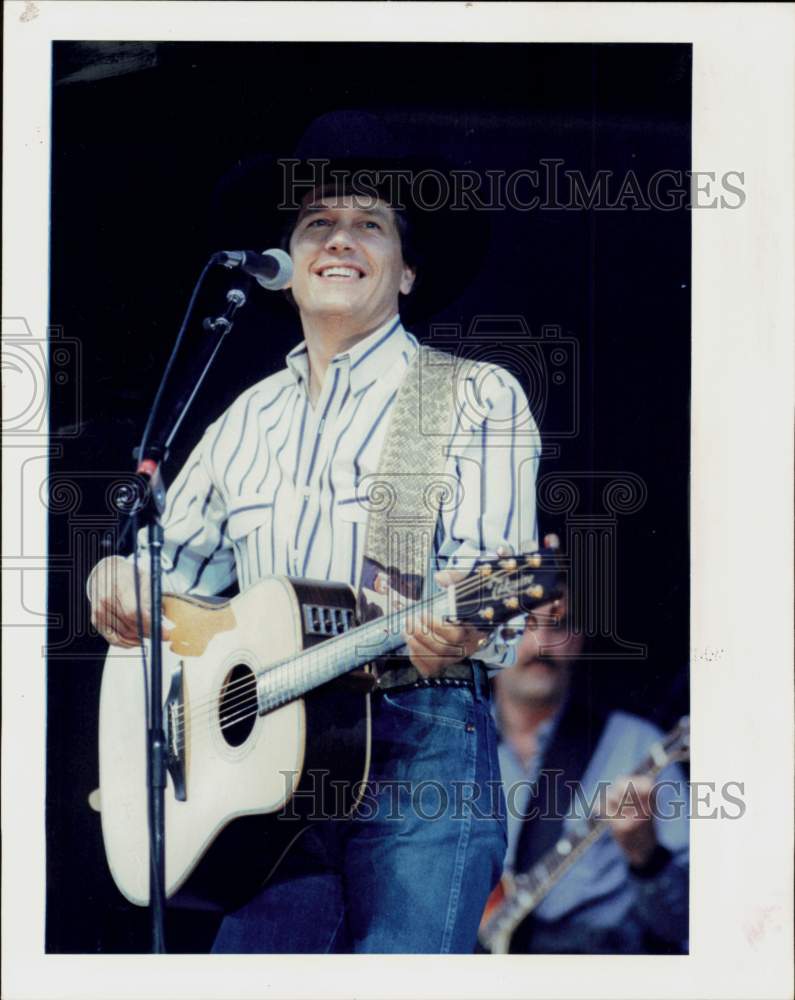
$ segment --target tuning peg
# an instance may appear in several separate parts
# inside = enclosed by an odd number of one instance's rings
[[[543,560],[541,554],[536,552],[531,554],[527,556],[526,561],[527,565],[532,568],[537,568],[541,567]]]
[[[519,609],[519,601],[517,597],[513,596],[511,597],[505,598],[503,602],[506,607],[511,610]]]
[[[490,622],[494,617],[495,613],[493,607],[487,606],[480,611],[480,617]]]
[[[478,568],[478,572],[480,576],[485,577],[489,577],[492,573],[492,567],[487,564],[481,564]]]
[[[514,571],[517,567],[517,563],[516,559],[512,558],[508,558],[500,560],[500,567],[507,571]]]
[[[539,584],[534,584],[526,589],[526,593],[530,598],[538,600],[544,596],[544,587]]]

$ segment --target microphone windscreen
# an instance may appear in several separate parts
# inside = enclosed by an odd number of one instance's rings
[[[262,256],[275,262],[276,270],[272,277],[266,277],[260,274],[256,275],[256,279],[261,286],[269,290],[278,290],[287,286],[292,278],[293,270],[293,264],[289,255],[284,250],[277,248],[262,251]]]

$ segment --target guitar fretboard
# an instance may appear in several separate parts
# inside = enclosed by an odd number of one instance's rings
[[[257,702],[260,715],[271,711],[330,681],[393,651],[405,643],[403,634],[407,624],[421,609],[427,610],[434,616],[441,616],[449,610],[448,595],[443,592],[427,600],[364,624],[351,631],[331,638],[263,671],[257,678]]]
[[[596,815],[583,818],[581,829],[565,835],[527,871],[514,876],[511,894],[500,905],[481,930],[481,941],[487,945],[499,935],[510,934],[528,916],[574,864],[609,828],[609,824]],[[681,725],[652,746],[650,753],[633,771],[633,775],[654,777],[668,764],[681,754],[682,730]]]

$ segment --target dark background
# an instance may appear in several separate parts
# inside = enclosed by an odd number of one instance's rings
[[[207,212],[217,180],[242,157],[265,150],[288,153],[313,117],[345,106],[375,111],[399,128],[410,126],[420,150],[439,151],[462,167],[512,171],[555,157],[592,180],[597,170],[634,171],[643,184],[656,170],[690,168],[690,46],[682,45],[103,43],[54,43],[51,319],[66,353],[52,355],[50,522],[51,561],[48,713],[47,862],[47,951],[60,952],[132,952],[148,950],[147,915],[117,894],[104,861],[99,818],[86,804],[97,783],[96,724],[104,643],[90,632],[83,581],[114,525],[107,492],[131,467],[131,455],[197,275],[215,244]],[[674,211],[539,210],[490,212],[491,231],[485,262],[476,281],[435,320],[461,326],[463,352],[498,352],[501,364],[520,316],[543,358],[541,383],[525,383],[547,447],[541,476],[564,475],[578,485],[581,499],[573,512],[540,509],[541,529],[559,531],[565,543],[604,513],[600,473],[630,473],[644,482],[648,494],[640,509],[602,524],[613,540],[616,632],[623,642],[646,645],[646,657],[617,658],[628,650],[613,636],[595,636],[599,689],[612,702],[669,726],[688,708],[689,560],[690,218],[685,208]],[[172,453],[171,476],[202,430],[241,390],[276,369],[298,337],[296,318],[280,295],[256,291],[202,391]],[[202,950],[212,937],[213,918],[181,911],[169,915],[170,950]],[[554,392],[551,347],[539,345],[550,326],[579,358],[578,376],[566,360]],[[576,406],[577,433],[562,436]],[[504,317],[486,328],[477,316]]]

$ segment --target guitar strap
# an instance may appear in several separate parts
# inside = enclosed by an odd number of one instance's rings
[[[445,473],[453,419],[458,357],[422,345],[412,360],[401,385],[390,416],[377,474],[361,479],[358,493],[369,509],[359,594],[360,618],[364,621],[398,608],[401,604],[421,598],[431,561],[438,518],[444,505],[455,501],[458,486],[455,477]],[[469,677],[470,668],[463,664]]]
[[[377,474],[361,479],[358,492],[366,501],[369,509],[364,550],[362,587],[372,583],[374,572],[386,573],[391,587],[409,599],[416,600],[420,597],[432,549],[438,516],[445,499],[449,501],[456,484],[444,471],[452,424],[456,357],[421,345],[409,366],[392,409]]]
[[[567,705],[564,709],[545,753],[535,789],[535,794],[531,796],[518,840],[514,865],[516,871],[526,871],[557,842],[562,833],[563,821],[572,804],[572,786],[581,780],[604,730],[608,713],[603,707],[593,704],[588,688],[581,684],[578,690],[573,690]]]

